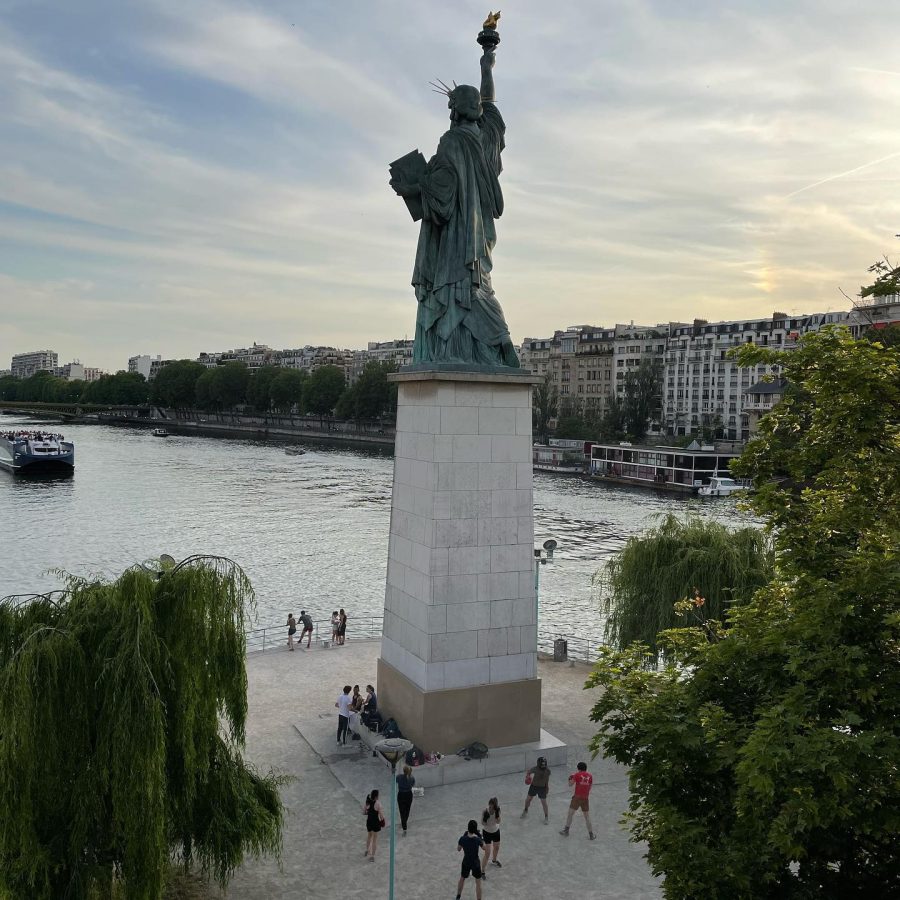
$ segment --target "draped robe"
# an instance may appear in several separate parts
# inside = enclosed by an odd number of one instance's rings
[[[503,199],[499,182],[505,125],[494,103],[483,102],[483,116],[476,122],[455,123],[441,138],[437,151],[428,164],[421,184],[423,213],[412,282],[418,302],[413,361],[520,367],[502,311],[491,286],[492,250],[497,240],[494,220],[503,213]]]

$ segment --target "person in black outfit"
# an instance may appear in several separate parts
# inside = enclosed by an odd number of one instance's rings
[[[475,890],[477,900],[481,900],[481,881],[484,876],[481,867],[479,853],[484,843],[478,831],[478,826],[476,820],[469,820],[467,828],[467,833],[460,837],[457,850],[464,853],[461,869],[461,876],[458,882],[456,900],[460,900],[465,882],[470,873],[475,876]]]
[[[367,692],[362,711],[361,718],[362,723],[370,728],[370,724],[377,711],[377,696],[374,688],[371,684],[366,686]]]
[[[366,799],[363,810],[366,817],[367,838],[365,855],[373,862],[377,846],[377,837],[385,822],[382,808],[378,799],[379,795],[378,789],[373,789]]]
[[[410,766],[404,765],[402,772],[396,776],[397,788],[397,801],[401,819],[402,834],[406,835],[407,831],[408,818],[413,800],[412,788],[415,786],[416,779],[412,775],[412,770]]]

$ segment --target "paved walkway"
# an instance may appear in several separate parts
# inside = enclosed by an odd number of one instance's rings
[[[297,777],[282,793],[287,809],[282,867],[272,860],[249,861],[235,877],[226,896],[239,900],[387,898],[389,831],[381,832],[375,863],[364,860],[365,830],[361,805],[367,791],[376,786],[389,799],[390,768],[352,743],[346,749],[335,746],[336,712],[333,705],[342,685],[374,683],[379,643],[372,640],[326,650],[297,651],[275,650],[248,655],[249,703],[246,757],[260,769],[274,767]],[[521,774],[427,789],[424,797],[414,799],[408,835],[397,837],[397,900],[454,897],[461,856],[455,846],[469,818],[478,818],[489,796],[498,796],[502,809],[501,870],[490,865],[483,898],[586,900],[640,900],[662,896],[638,847],[629,842],[618,821],[627,804],[626,772],[612,761],[591,760],[585,748],[594,728],[587,718],[592,696],[581,689],[589,668],[542,660],[538,672],[543,681],[543,727],[569,744],[569,771],[583,758],[594,776],[592,814],[597,840],[589,843],[582,815],[578,813],[568,838],[560,836],[570,795],[565,772],[553,771],[550,787],[550,825],[545,827],[539,804],[535,800],[525,821],[519,818],[527,788]],[[475,898],[472,878],[462,896]]]

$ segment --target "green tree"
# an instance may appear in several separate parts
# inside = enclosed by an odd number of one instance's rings
[[[308,374],[304,370],[284,369],[278,373],[272,381],[269,390],[271,401],[275,408],[283,412],[290,412],[295,403],[301,411],[303,411],[303,401],[304,387],[308,379]]]
[[[618,395],[612,394],[608,398],[605,410],[600,423],[600,431],[604,439],[608,441],[621,439],[626,436],[627,422],[624,402]]]
[[[533,436],[542,443],[546,445],[549,435],[549,423],[557,414],[559,402],[559,393],[553,382],[552,374],[548,371],[545,375],[543,381],[534,387],[533,394]]]
[[[338,366],[326,365],[315,369],[312,373],[304,387],[303,396],[303,402],[306,410],[320,416],[332,413],[345,387],[345,381],[343,372]]]
[[[172,855],[226,883],[246,855],[280,852],[283,810],[278,791],[281,777],[259,774],[242,759],[247,711],[244,620],[253,607],[253,591],[243,572],[228,560],[195,557],[170,568],[134,567],[112,582],[68,578],[66,592],[0,601],[0,895],[15,900],[109,897],[116,881],[129,899],[159,900]]]
[[[357,402],[357,396],[356,385],[346,387],[339,398],[334,410],[334,414],[337,418],[344,419],[351,419],[356,418]]]
[[[389,382],[387,376],[397,370],[397,366],[390,362],[368,361],[354,386],[354,410],[352,415],[360,419],[375,419],[385,416],[396,416],[397,385]]]
[[[112,375],[104,375],[95,381],[84,383],[80,396],[81,401],[85,403],[112,405],[145,405],[149,399],[149,386],[143,375],[136,373],[130,373],[122,371]]]
[[[795,352],[779,352],[747,345],[736,354],[741,365],[778,364],[792,389],[760,423],[760,431],[735,466],[736,473],[753,479],[752,509],[766,518],[775,546],[775,574],[748,604],[730,609],[728,626],[703,618],[703,607],[686,600],[678,609],[701,621],[697,628],[672,629],[659,638],[668,662],[660,673],[642,669],[643,645],[603,652],[588,685],[605,688],[591,715],[601,725],[592,747],[630,766],[630,824],[633,839],[648,842],[648,858],[668,897],[856,898],[900,893],[900,600],[900,350],[851,339],[846,329],[831,328],[803,337]]]
[[[159,370],[152,383],[151,390],[151,398],[152,402],[161,406],[179,409],[191,408],[195,402],[196,382],[206,369],[203,364],[190,360],[179,360],[164,366]]]
[[[624,392],[622,402],[622,412],[626,432],[634,441],[642,441],[646,435],[651,421],[658,414],[661,393],[662,367],[655,361],[643,360],[640,365],[626,372],[624,380]]]
[[[594,576],[607,616],[606,634],[617,647],[624,648],[636,641],[644,642],[655,653],[657,634],[682,624],[674,607],[675,603],[698,592],[705,599],[705,615],[721,620],[732,605],[747,603],[758,589],[768,583],[774,573],[771,540],[763,530],[753,527],[732,529],[712,519],[687,518],[683,520],[669,513],[657,527],[628,539],[624,547]]]
[[[252,373],[247,389],[247,402],[258,412],[268,412],[272,404],[270,392],[272,383],[282,370],[276,366],[263,366]]]
[[[18,389],[20,380],[11,376],[0,377],[0,400],[15,401],[18,399]]]

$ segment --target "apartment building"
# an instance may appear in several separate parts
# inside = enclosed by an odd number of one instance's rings
[[[412,363],[414,341],[410,339],[399,339],[383,342],[369,342],[365,350],[352,351],[352,365],[349,380],[350,385],[355,384],[366,364],[371,361],[394,364],[397,368],[401,368]]]
[[[690,325],[674,324],[670,327],[665,356],[662,414],[664,430],[671,435],[685,435],[707,429],[713,434],[732,440],[747,440],[750,435],[750,420],[744,404],[748,389],[760,381],[777,377],[780,371],[778,366],[761,365],[753,368],[740,368],[728,352],[744,343],[780,349],[794,349],[800,336],[832,324],[852,325],[851,313],[836,312],[789,316],[776,311],[770,318],[713,322],[697,319]]]
[[[243,362],[251,371],[269,365],[278,365],[279,352],[265,345],[254,342],[250,348],[240,348],[212,353],[206,352],[200,353],[196,361],[208,368],[214,368],[219,365],[223,365],[228,362]]]
[[[55,351],[45,350],[39,350],[13,355],[11,362],[11,375],[16,378],[27,378],[39,371],[46,371],[53,372],[58,366],[58,355]]]
[[[310,372],[322,366],[332,365],[341,369],[344,374],[345,380],[349,380],[352,374],[354,354],[352,350],[323,346],[312,346],[308,345],[302,348],[281,350],[273,360],[273,364],[289,368],[301,369]]]
[[[150,380],[150,376],[151,368],[154,358],[149,355],[137,355],[129,358],[127,372],[141,374],[146,380]],[[161,362],[161,356],[157,355],[154,361]]]

